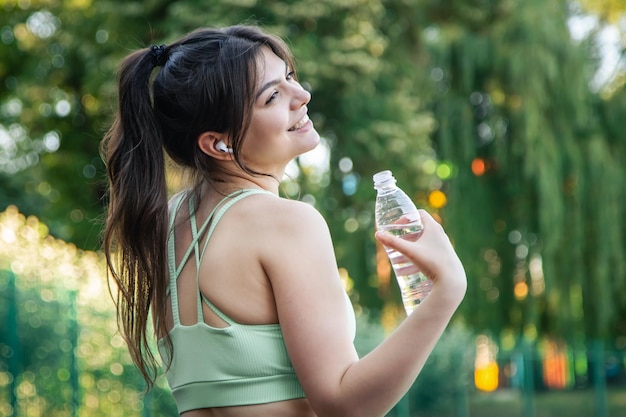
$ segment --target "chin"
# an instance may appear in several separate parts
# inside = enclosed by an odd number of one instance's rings
[[[313,129],[305,134],[300,136],[296,138],[290,138],[290,154],[292,155],[292,159],[317,148],[321,141],[320,135]]]
[[[302,153],[307,152],[316,148],[319,144],[321,140],[320,135],[314,130],[313,129],[310,133],[310,138],[307,138],[306,142],[304,142],[308,145],[306,148]]]

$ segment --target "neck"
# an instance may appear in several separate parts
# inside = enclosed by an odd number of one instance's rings
[[[278,179],[268,176],[251,176],[247,174],[237,174],[223,173],[216,177],[210,181],[205,181],[201,188],[207,191],[212,190],[225,195],[243,189],[260,189],[268,191],[278,195],[280,182]]]

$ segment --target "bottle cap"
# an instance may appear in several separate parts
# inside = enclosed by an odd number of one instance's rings
[[[395,178],[390,170],[384,170],[373,175],[374,188],[377,189],[395,184],[396,182]]]

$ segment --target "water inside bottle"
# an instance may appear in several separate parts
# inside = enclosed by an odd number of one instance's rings
[[[432,285],[432,281],[425,276],[412,262],[399,252],[385,248],[390,260],[399,285],[402,299],[405,309],[408,315],[417,307],[430,292]],[[380,226],[379,229],[409,241],[416,241],[421,234],[423,227],[421,223],[403,224],[395,224]]]

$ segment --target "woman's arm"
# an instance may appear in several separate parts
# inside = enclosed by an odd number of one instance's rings
[[[308,205],[292,201],[279,200],[272,210],[274,223],[262,258],[273,288],[277,309],[287,348],[296,372],[311,404],[319,417],[336,416],[382,416],[393,407],[411,386],[462,299],[466,289],[465,274],[462,266],[442,228],[427,213],[422,212],[424,231],[418,242],[408,242],[385,235],[376,235],[381,242],[402,252],[433,280],[433,287],[429,296],[388,338],[369,354],[359,359],[352,343],[348,319],[348,307],[345,302],[330,236],[326,223],[317,211]]]

